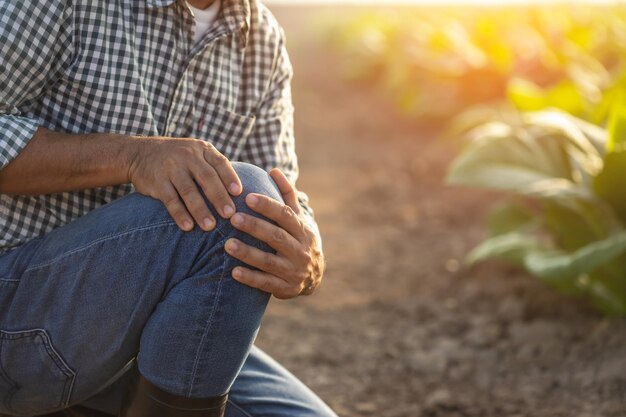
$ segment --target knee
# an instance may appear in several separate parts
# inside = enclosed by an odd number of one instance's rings
[[[276,184],[267,172],[256,166],[248,163],[238,162],[233,162],[232,165],[241,180],[243,191],[239,196],[232,198],[238,211],[254,214],[247,206],[245,202],[245,198],[249,193],[261,194],[272,198],[281,202],[283,201],[281,194]]]

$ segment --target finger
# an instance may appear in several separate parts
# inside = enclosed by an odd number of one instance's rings
[[[234,196],[240,195],[243,189],[240,179],[228,159],[211,145],[209,144],[207,149],[204,152],[204,158],[217,172],[225,188]]]
[[[201,188],[205,196],[216,209],[223,218],[230,218],[236,211],[235,206],[229,194],[217,172],[210,164],[204,164],[200,162],[191,166],[191,171],[194,178],[197,183]]]
[[[249,207],[256,212],[274,221],[278,224],[298,240],[301,241],[305,236],[302,222],[298,217],[297,213],[289,206],[264,195],[251,193],[246,196],[246,202]]]
[[[215,226],[215,221],[199,191],[198,187],[189,174],[185,173],[179,173],[179,174],[171,178],[172,183],[183,201],[188,211],[192,215],[196,222],[202,229],[207,231],[212,230]]]
[[[167,182],[162,188],[159,194],[159,199],[162,201],[171,217],[172,217],[180,229],[184,231],[189,231],[193,229],[193,221],[191,217],[180,199],[180,197],[171,183]]]
[[[263,271],[279,277],[288,277],[294,275],[293,270],[293,266],[284,258],[276,255],[245,244],[237,239],[229,239],[226,243],[225,248],[228,254],[249,265],[257,268]]]
[[[262,271],[255,271],[242,267],[237,267],[233,269],[232,275],[234,279],[241,283],[260,290],[266,292],[273,294],[276,298],[283,299],[293,298],[299,295],[300,291],[300,288],[289,284],[280,278]]]
[[[269,173],[270,175],[277,185],[286,204],[293,209],[295,213],[300,213],[300,206],[298,202],[297,195],[297,191],[282,171],[277,168],[273,168]]]
[[[278,252],[292,259],[299,252],[295,249],[301,245],[293,236],[281,227],[270,223],[268,221],[243,213],[236,213],[231,219],[231,224],[236,228],[252,236],[261,241],[266,243]]]

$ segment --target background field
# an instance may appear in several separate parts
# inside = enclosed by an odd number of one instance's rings
[[[296,74],[294,85],[298,146],[301,168],[300,187],[310,195],[323,234],[328,269],[323,287],[315,296],[288,302],[273,301],[257,343],[318,392],[342,417],[372,416],[385,417],[457,416],[490,417],[601,417],[626,416],[626,320],[607,320],[586,303],[558,295],[522,271],[495,261],[466,270],[462,264],[465,254],[483,238],[485,209],[500,196],[443,185],[444,172],[457,150],[453,143],[439,139],[437,126],[426,127],[397,114],[390,99],[371,87],[346,81],[339,74],[339,57],[326,46],[316,29],[320,12],[350,17],[352,9],[271,6],[285,28]]]

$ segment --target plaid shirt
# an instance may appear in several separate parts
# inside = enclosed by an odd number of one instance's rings
[[[192,137],[209,141],[230,160],[250,162],[263,168],[280,167],[294,183],[298,175],[294,144],[290,84],[292,69],[285,49],[283,31],[268,10],[256,0],[224,0],[217,21],[198,44],[193,44],[195,20],[184,0],[12,0],[0,0],[0,170],[23,150],[39,126],[55,131],[79,134],[105,132],[152,136]],[[66,224],[94,209],[133,191],[131,184],[36,196],[15,196],[0,194],[0,253]],[[300,202],[314,226],[306,196],[301,193]]]

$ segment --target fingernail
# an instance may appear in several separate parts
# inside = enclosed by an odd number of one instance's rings
[[[237,183],[233,183],[230,185],[230,189],[232,193],[236,194],[240,192],[240,188],[238,184]]]
[[[249,195],[248,199],[248,203],[253,206],[257,204],[259,200],[257,196],[253,195]]]
[[[239,246],[236,241],[230,240],[227,245],[227,249],[228,249],[235,252],[239,249]]]
[[[223,210],[225,216],[229,217],[233,215],[235,211],[230,205],[226,205]]]
[[[243,216],[239,214],[235,214],[232,218],[232,222],[236,225],[240,225],[243,224],[244,221]]]
[[[188,220],[185,220],[183,223],[183,228],[186,230],[191,230],[193,228],[193,224]]]
[[[241,270],[237,269],[234,269],[232,273],[235,278],[240,278],[242,277],[242,273]]]
[[[205,218],[203,221],[203,222],[205,229],[211,229],[213,226],[213,220],[209,218]]]

